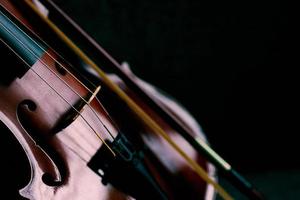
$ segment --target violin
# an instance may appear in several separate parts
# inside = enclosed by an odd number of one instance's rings
[[[134,75],[126,64],[121,65],[110,56],[107,52],[56,5],[51,0],[1,0],[0,15],[1,59],[10,65],[5,75],[0,74],[0,120],[20,143],[30,163],[31,175],[29,183],[20,190],[20,195],[29,199],[117,199],[214,199],[218,194],[224,199],[234,199],[217,181],[217,171],[224,175],[247,196],[252,199],[263,199],[256,189],[215,152],[211,149],[198,123],[186,110],[170,97],[165,95],[158,89]],[[49,17],[49,13],[72,32],[77,33],[70,37]],[[86,48],[80,48],[75,41],[85,42]]]

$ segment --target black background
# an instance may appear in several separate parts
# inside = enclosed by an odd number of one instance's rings
[[[198,121],[202,127],[212,146],[219,154],[240,171],[252,182],[270,199],[294,199],[299,197],[300,174],[299,143],[298,137],[299,131],[299,94],[298,61],[299,36],[296,6],[291,4],[287,1],[209,1],[191,0],[187,1],[179,0],[148,1],[130,0],[87,0],[83,1],[65,0],[55,0],[68,13],[108,51],[120,62],[127,61],[136,75],[166,91],[173,96],[187,108]],[[225,182],[226,188],[234,192],[232,188]],[[238,199],[243,199],[236,193]]]
[[[296,70],[299,64],[298,57],[296,51],[298,34],[296,25],[294,21],[295,15],[288,4],[278,1],[224,2],[191,0],[187,1],[179,0],[149,1],[125,0],[121,1],[111,0],[89,0],[81,1],[67,0],[61,1],[57,0],[58,4],[91,34],[109,52],[120,62],[127,61],[137,75],[164,90],[179,100],[192,114],[198,120],[214,148],[226,159],[243,171],[257,171],[273,169],[294,168],[299,167],[298,150],[298,121],[299,101],[298,94],[299,79]]]
[[[299,142],[298,138],[299,130],[299,110],[298,101],[299,81],[297,69],[299,65],[298,54],[298,40],[299,34],[296,12],[292,9],[296,5],[290,5],[285,1],[271,1],[225,2],[191,0],[187,1],[179,0],[148,1],[128,0],[119,1],[115,0],[56,0],[56,2],[99,42],[108,52],[120,62],[127,61],[138,76],[164,90],[173,96],[187,108],[198,121],[215,150],[258,185],[273,199],[294,199],[299,187]],[[3,157],[10,164],[2,166],[3,170],[18,169],[13,175],[20,178],[29,167],[20,167],[26,160],[25,156],[4,152],[7,146],[17,149],[16,142],[6,143],[14,139],[1,136]],[[7,179],[8,189],[15,179]]]

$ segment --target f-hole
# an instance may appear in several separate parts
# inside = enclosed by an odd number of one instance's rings
[[[52,172],[45,172],[42,177],[42,180],[46,185],[51,186],[61,186],[66,180],[66,174],[67,172],[65,164],[58,152],[50,145],[48,143],[45,138],[36,127],[35,121],[31,121],[30,113],[35,112],[37,108],[37,107],[36,103],[31,100],[27,99],[26,99],[19,103],[19,104],[17,108],[17,115],[21,125],[32,138],[39,147],[44,150],[52,164],[51,165],[57,170],[52,170]]]

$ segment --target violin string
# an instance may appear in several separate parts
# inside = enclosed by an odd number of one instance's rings
[[[108,133],[112,139],[116,139],[115,138],[104,123],[103,122],[96,113],[94,109],[91,107],[89,102],[84,98],[76,91],[64,80],[56,73],[46,64],[45,64],[43,60],[40,60],[41,63],[65,85],[70,89],[82,100],[86,103],[86,104],[91,110],[98,120]],[[24,34],[35,44],[46,54],[55,62],[74,78],[79,83],[93,95],[93,92],[84,84],[72,73],[61,63],[56,59],[49,53],[39,44],[34,40],[25,32],[17,26],[16,27]],[[110,120],[118,131],[120,131],[118,127],[107,111],[97,97],[95,95],[95,99],[100,106],[103,110],[106,117]],[[13,34],[9,33],[12,35],[25,47],[26,46],[26,48],[35,58],[39,59],[39,58],[36,54]],[[48,47],[50,48],[48,44],[44,41],[36,34],[29,29],[29,31],[33,34]],[[16,25],[13,21],[8,18],[7,18],[10,22]],[[63,57],[61,55],[57,55],[61,58],[65,61]],[[24,26],[27,26],[22,22],[20,23]],[[12,14],[15,18],[16,18],[16,16]],[[95,86],[92,82],[89,83],[91,83]],[[72,67],[75,69],[74,67],[70,65]]]
[[[76,71],[76,73],[80,75],[83,79],[96,88],[98,87],[84,75],[75,67],[70,63],[60,54],[50,45],[34,32],[24,23],[20,20],[18,20],[23,26],[27,28],[28,31],[42,42],[47,48],[51,49],[55,54],[57,56],[65,63],[74,70]],[[17,26],[18,29],[31,39],[31,41],[35,43],[41,49],[54,61],[68,73],[86,89],[92,94],[94,93],[68,69],[56,59],[41,46],[26,33]],[[104,112],[105,115],[118,131],[120,134],[120,129],[115,121],[105,108],[97,96],[94,98],[96,101],[100,106]],[[106,124],[103,124],[101,120],[95,112],[94,109],[91,108],[93,112],[104,127],[108,132],[112,138],[112,139],[116,139],[115,138],[109,131],[105,125]],[[7,12],[9,12],[14,18],[18,19],[18,17],[13,13],[12,13],[5,8]],[[83,98],[78,94],[82,99],[86,103],[87,103],[84,98]],[[13,23],[11,20],[10,21]]]
[[[70,75],[82,86],[86,89],[87,89],[89,93],[93,94],[93,91],[84,84],[83,81],[79,80],[71,71],[58,61],[61,60],[69,67],[73,69],[76,73],[77,74],[91,85],[96,89],[98,87],[91,81],[75,67],[69,62],[58,52],[38,35],[27,27],[28,26],[21,21],[20,22],[21,24],[28,29],[28,31],[37,38],[38,38],[41,43],[49,49],[55,53],[55,55],[59,57],[59,59],[54,58],[50,53],[49,53],[34,40],[32,40],[35,44],[41,48],[47,55]],[[100,106],[104,112],[105,115],[118,131],[119,133],[120,131],[120,130],[116,122],[115,121],[105,108],[104,106],[96,95],[94,99],[96,100],[96,101]],[[97,117],[100,122],[103,122],[98,117],[94,111],[93,109],[94,113]],[[114,137],[109,131],[110,136],[114,139]],[[12,12],[11,14],[16,18],[16,17]],[[104,123],[103,125],[106,129],[107,128]],[[24,32],[24,35],[25,33],[28,37],[28,34]],[[20,31],[19,27],[18,28]]]
[[[53,87],[40,75],[33,69],[32,68],[29,63],[28,63],[13,49],[1,38],[0,37],[1,42],[3,42],[12,52],[28,66],[29,70],[33,71],[42,81],[46,83],[46,85],[52,89],[58,96],[70,106],[72,107],[72,108],[84,121],[97,137],[109,150],[113,155],[114,156],[116,156],[116,154],[111,148],[105,141],[90,124],[82,115],[80,111],[79,111],[70,103]],[[3,25],[0,21],[0,25],[14,37],[16,37]]]

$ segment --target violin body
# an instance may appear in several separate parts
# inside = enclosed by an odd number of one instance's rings
[[[20,190],[20,195],[26,198],[39,200],[46,199],[62,200],[67,199],[89,200],[122,199],[214,199],[214,189],[199,177],[195,173],[182,157],[162,138],[155,134],[103,83],[101,78],[86,70],[85,75],[92,83],[93,87],[86,87],[86,81],[79,74],[52,49],[43,45],[45,52],[34,54],[33,62],[24,63],[20,57],[13,52],[10,46],[1,39],[2,57],[11,65],[10,70],[11,78],[1,78],[0,83],[0,119],[21,144],[28,158],[31,169],[31,178],[28,184]],[[111,74],[110,78],[116,84],[154,119],[182,149],[214,178],[215,174],[214,168],[200,155],[154,110],[146,103],[118,76]],[[174,100],[164,95],[151,85],[137,77],[124,64],[124,69],[141,88],[161,105],[170,111],[176,119],[193,133],[193,137],[205,139],[197,122]],[[37,35],[36,28],[40,24],[32,24],[23,13],[22,9],[15,5],[15,1],[1,0],[1,6],[24,24]],[[120,159],[115,159],[108,147],[114,150],[120,148]]]

